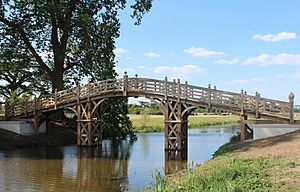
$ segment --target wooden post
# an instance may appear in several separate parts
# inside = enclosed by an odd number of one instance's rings
[[[88,86],[87,90],[88,88],[87,92],[88,90],[87,101],[90,101],[90,82],[89,80],[87,86]]]
[[[257,91],[256,94],[256,118],[260,118],[259,109],[259,107],[260,95]]]
[[[77,145],[80,146],[81,146],[81,107],[79,103],[79,102],[78,100],[77,107]]]
[[[210,111],[211,105],[211,84],[208,84],[208,107]]]
[[[164,97],[165,101],[166,101],[168,97],[168,80],[166,76],[165,79],[165,84],[164,82],[165,90],[165,99]]]
[[[177,84],[177,96],[178,102],[180,102],[181,92],[181,88],[180,79],[178,79]]]
[[[175,101],[165,101],[163,102],[164,106],[164,115],[165,121],[164,119],[165,125],[165,156],[167,160],[169,160],[175,158],[177,153],[179,159],[184,160],[188,159],[187,158],[187,147],[188,149],[187,140],[187,132],[188,120],[187,105],[182,104],[181,102]],[[172,155],[170,157],[170,154],[174,154]]]
[[[188,90],[187,92],[188,87],[188,83],[189,82],[185,81],[184,91],[184,95],[185,99],[188,99]]]
[[[78,80],[77,85],[77,104],[81,103],[80,102],[80,98],[81,92],[80,94],[81,90],[80,83]]]
[[[247,132],[248,127],[246,123],[245,124],[245,120],[247,120],[247,115],[244,113],[243,112],[240,116],[241,129],[240,130],[240,140],[243,141],[247,140],[249,136],[248,135],[248,130]]]
[[[293,93],[292,92],[289,94],[289,98],[290,110],[290,124],[294,124],[295,123],[294,114],[294,97],[295,97]]]
[[[124,72],[123,83],[123,96],[125,96],[126,97],[128,93],[128,76],[126,71]]]
[[[165,132],[165,149],[166,153],[165,151],[166,154],[168,149],[169,151],[169,119],[170,121],[169,117],[170,109],[169,105],[169,101],[165,100],[164,103],[164,116]]]
[[[240,100],[241,98],[240,102],[242,103],[240,103],[241,107],[240,105],[241,109],[241,114],[244,114],[244,92],[242,88],[241,93]]]
[[[77,125],[77,145],[80,146],[81,146],[81,112],[80,97],[81,93],[79,92],[81,92],[80,83],[81,82],[77,81],[77,123],[76,121]]]
[[[134,87],[137,91],[138,87],[138,74],[135,74],[135,82]]]
[[[57,88],[55,89],[54,98],[54,108],[57,109]]]
[[[86,116],[87,120],[88,136],[87,135],[88,139],[88,142],[87,140],[88,146],[92,146],[93,144],[93,134],[92,125],[93,121],[92,120],[92,116],[91,111],[92,113],[91,101],[88,101],[87,106],[88,104],[87,109],[87,118]]]

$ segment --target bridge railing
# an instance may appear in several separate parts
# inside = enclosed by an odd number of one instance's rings
[[[23,114],[34,113],[45,110],[51,109],[55,109],[68,103],[75,102],[79,102],[85,99],[89,99],[114,92],[123,92],[125,97],[129,91],[138,96],[141,95],[146,96],[150,94],[163,99],[172,98],[182,99],[196,103],[202,107],[213,107],[233,110],[238,112],[238,110],[256,114],[257,117],[261,114],[275,116],[279,116],[287,118],[293,118],[293,103],[289,102],[279,101],[265,98],[261,98],[258,93],[254,96],[248,95],[242,90],[241,93],[237,93],[219,90],[210,86],[206,87],[201,87],[187,84],[187,82],[183,83],[176,81],[161,80],[134,77],[129,79],[126,74],[124,78],[116,79],[110,79],[83,85],[78,84],[77,87],[68,90],[56,91],[52,94],[39,97],[32,100],[21,103],[14,104],[8,107],[8,115],[13,116]]]
[[[214,107],[224,108],[243,111],[250,113],[256,114],[257,117],[261,115],[266,115],[281,116],[285,118],[290,118],[292,110],[290,102],[279,101],[260,97],[258,93],[254,96],[249,95],[245,92],[237,93],[219,90],[212,88],[209,84],[208,88],[184,84],[174,80],[173,82],[165,80],[165,81],[153,79],[141,78],[128,78],[128,91],[134,91],[148,93],[154,93],[157,95],[168,97],[173,97],[201,103],[207,105],[207,107]]]

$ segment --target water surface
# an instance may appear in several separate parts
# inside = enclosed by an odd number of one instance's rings
[[[152,175],[155,171],[166,172],[170,173],[184,167],[188,164],[202,163],[211,158],[213,153],[223,144],[229,141],[230,137],[236,134],[237,129],[230,127],[212,128],[190,129],[188,137],[188,163],[173,161],[169,161],[165,162],[164,149],[164,133],[152,133],[138,134],[138,140],[132,143],[127,141],[119,142],[118,143],[107,140],[103,142],[102,147],[94,148],[79,148],[75,146],[29,149],[24,149],[5,151],[0,151],[0,191],[104,191],[137,191],[142,189],[146,186],[152,186],[153,182]]]

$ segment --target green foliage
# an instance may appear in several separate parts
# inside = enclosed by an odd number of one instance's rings
[[[219,156],[227,154],[233,150],[233,144],[240,141],[240,134],[236,135],[231,137],[229,142],[225,144],[220,147],[219,148],[218,150],[214,152],[213,156],[214,158]]]
[[[128,104],[128,110],[129,114],[133,114],[137,115],[141,113],[141,109],[139,105],[135,104]]]
[[[114,71],[111,71],[115,64],[113,51],[115,47],[115,39],[119,37],[121,24],[119,20],[119,13],[126,8],[127,0],[105,1],[85,1],[63,0],[52,1],[38,0],[12,0],[8,1],[0,1],[0,31],[11,34],[3,36],[0,40],[8,42],[18,38],[20,46],[15,47],[17,49],[21,47],[26,49],[35,60],[37,68],[46,73],[52,85],[52,92],[56,89],[60,90],[73,83],[87,76],[92,80],[110,78],[111,74],[116,75]],[[132,17],[136,20],[136,24],[140,24],[143,15],[150,10],[152,4],[152,0],[136,0],[131,7],[133,11]]]
[[[164,176],[162,176],[160,172],[156,170],[152,176],[153,177],[155,186],[154,185],[155,192],[161,192],[165,191],[166,180]]]
[[[128,112],[127,107],[127,99],[113,99],[115,100],[110,100],[108,103],[107,109],[105,110],[104,121],[104,130],[103,134],[104,138],[123,139],[125,139],[128,135],[132,141],[135,139],[135,136],[132,129],[132,124],[128,116],[127,117]]]
[[[222,192],[226,191],[228,192],[261,191],[276,191],[276,185],[271,182],[271,178],[269,174],[269,170],[274,167],[276,163],[265,158],[258,158],[254,159],[244,158],[230,158],[224,157],[215,161],[209,162],[198,167],[195,171],[187,173],[188,174],[184,176],[180,175],[180,178],[172,178],[172,180],[168,181],[166,187],[165,191],[187,191],[191,192],[195,191],[201,191],[205,192],[207,191]]]
[[[164,130],[164,116],[162,115],[151,115],[147,113],[144,113],[140,115],[130,115],[130,120],[132,121],[135,133],[136,132],[160,132]],[[214,125],[228,124],[237,122],[238,118],[239,117],[231,115],[225,116],[220,116],[212,115],[214,116],[206,115],[204,116],[189,116],[188,120],[190,120],[188,124],[189,128],[200,128],[205,126]]]
[[[75,82],[87,78],[92,82],[110,78],[115,78],[117,74],[114,69],[115,65],[115,39],[119,37],[121,24],[119,18],[119,12],[125,9],[127,2],[126,0],[107,1],[85,1],[63,0],[52,1],[38,0],[13,0],[9,1],[0,1],[0,34],[10,34],[1,36],[0,43],[6,44],[14,42],[14,39],[17,39],[16,53],[22,52],[21,59],[28,57],[30,61],[26,62],[26,66],[14,66],[13,69],[19,67],[23,73],[27,69],[37,69],[39,76],[29,81],[45,79],[51,82],[52,92],[56,89],[60,90],[74,86]],[[126,134],[132,134],[131,122],[127,116],[127,100],[122,99],[118,99],[111,102],[108,107],[104,123],[106,127],[105,134],[110,137],[124,138]],[[136,20],[136,24],[140,24],[142,16],[149,11],[152,5],[152,0],[135,0],[132,6],[133,12],[132,17]],[[16,59],[18,54],[14,54],[12,60]],[[28,64],[35,64],[34,68],[29,67]],[[9,74],[10,78],[16,76]],[[40,87],[39,91],[43,92]]]
[[[31,99],[31,95],[27,93],[23,93],[22,95],[18,95],[16,91],[13,91],[10,95],[12,96],[8,98],[7,97],[6,102],[8,102],[8,104],[12,105],[18,103],[22,103]]]
[[[31,95],[34,91],[37,92],[44,92],[44,90],[48,88],[45,83],[41,77],[41,72],[35,68],[36,64],[35,60],[30,54],[30,53],[20,42],[21,40],[12,36],[10,31],[6,31],[0,28],[0,78],[1,82],[0,89],[0,94],[5,98],[9,98],[13,92],[20,95],[26,92]],[[8,38],[9,40],[5,39]]]
[[[129,104],[128,106],[129,114],[133,114],[136,115],[140,114],[155,115],[161,115],[163,114],[161,110],[156,103],[152,102],[146,102],[140,101],[140,104]]]

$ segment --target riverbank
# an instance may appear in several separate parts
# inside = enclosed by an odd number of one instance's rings
[[[300,191],[300,130],[283,135],[270,138],[251,141],[231,143],[224,146],[217,152],[218,156],[199,166],[193,171],[186,171],[158,179],[156,186],[164,191],[290,191]]]
[[[162,115],[129,115],[130,119],[132,122],[134,130],[134,132],[138,133],[155,132],[163,132],[164,130],[164,116]],[[238,122],[239,118],[238,116],[230,115],[196,115],[194,116],[189,116],[189,122],[188,124],[189,128],[200,128],[205,126],[216,125],[229,124]]]

